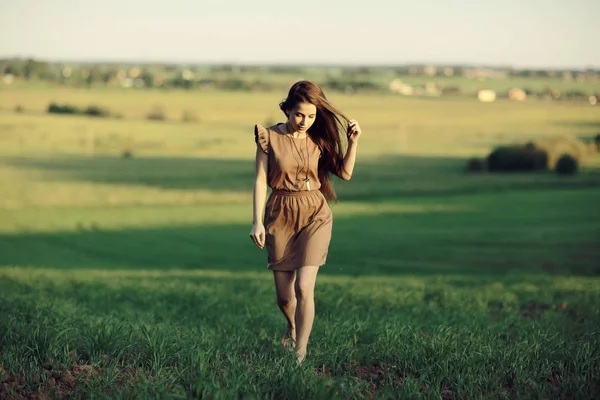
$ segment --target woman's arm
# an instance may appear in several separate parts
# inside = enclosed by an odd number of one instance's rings
[[[252,222],[253,226],[250,235],[252,239],[259,248],[263,248],[265,241],[265,231],[263,223],[263,213],[267,189],[267,177],[268,155],[257,146],[255,166],[256,167],[254,188],[253,195],[253,218]]]
[[[348,135],[348,146],[342,165],[342,170],[340,176],[341,179],[346,180],[350,180],[353,173],[353,170],[355,165],[357,149],[358,144],[358,140],[362,132],[360,126],[356,120],[349,120]]]
[[[349,141],[348,146],[342,165],[342,170],[340,176],[341,179],[346,180],[350,180],[352,175],[356,159],[357,145],[359,145],[355,142]]]

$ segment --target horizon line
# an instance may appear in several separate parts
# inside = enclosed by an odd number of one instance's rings
[[[523,70],[554,70],[571,71],[600,70],[600,65],[571,66],[563,65],[548,66],[518,65],[507,63],[475,62],[413,61],[398,62],[390,61],[361,62],[325,61],[302,62],[282,61],[265,63],[260,61],[224,60],[220,61],[214,60],[177,60],[169,61],[165,60],[139,59],[97,58],[78,59],[74,58],[52,58],[21,55],[0,55],[0,60],[31,60],[48,63],[101,64],[149,64],[178,65],[182,66],[189,65],[200,65],[211,66],[220,65],[269,67],[273,66],[298,67],[365,67],[386,68],[420,66],[445,67],[466,67]]]

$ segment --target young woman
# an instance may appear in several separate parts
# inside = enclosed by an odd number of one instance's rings
[[[346,118],[338,109],[331,105],[318,85],[309,81],[299,81],[291,87],[287,97],[279,106],[287,118],[286,122],[267,127],[255,124],[256,160],[256,174],[253,198],[253,224],[250,236],[258,248],[267,248],[267,268],[273,271],[278,306],[288,322],[282,338],[282,347],[295,350],[299,364],[304,360],[315,314],[314,289],[318,268],[325,264],[332,232],[332,215],[328,202],[338,200],[329,179],[332,174],[344,180],[351,179],[355,163],[358,139],[362,133],[357,121]],[[267,185],[273,190],[266,199]],[[266,198],[264,219],[261,213]],[[345,153],[343,147],[347,139],[347,147]]]

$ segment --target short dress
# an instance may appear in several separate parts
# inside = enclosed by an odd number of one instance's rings
[[[326,263],[332,232],[333,219],[331,210],[326,199],[320,190],[320,182],[318,178],[318,166],[322,151],[310,137],[299,139],[283,133],[279,123],[268,128],[255,124],[255,142],[268,156],[267,184],[272,190],[266,202],[263,220],[266,232],[265,245],[267,252],[267,268],[271,270],[284,271],[293,271],[304,266],[321,266]]]

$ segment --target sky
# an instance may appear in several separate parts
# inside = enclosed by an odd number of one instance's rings
[[[385,65],[420,63],[495,65],[529,68],[600,68],[600,0],[412,0],[167,0],[0,0],[0,58],[27,57],[50,61],[103,61],[197,63]]]

